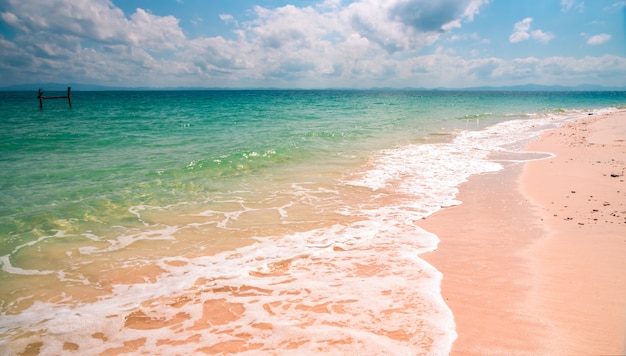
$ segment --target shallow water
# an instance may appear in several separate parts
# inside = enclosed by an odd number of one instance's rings
[[[456,201],[457,186],[471,175],[499,170],[502,163],[540,158],[514,153],[542,131],[570,118],[626,103],[626,93],[551,93],[364,91],[181,91],[173,92],[73,92],[73,109],[61,101],[49,101],[40,111],[34,93],[1,93],[0,134],[0,350],[11,355],[26,350],[43,354],[69,353],[116,354],[128,351],[155,353],[165,349],[174,354],[236,352],[255,354],[293,353],[446,354],[455,338],[454,318],[438,291],[442,275],[418,256],[436,248],[438,237],[417,227],[415,222]]]

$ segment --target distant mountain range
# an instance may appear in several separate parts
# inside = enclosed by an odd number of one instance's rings
[[[466,88],[463,90],[490,91],[494,90],[517,91],[626,91],[626,86],[618,87],[609,87],[597,85],[586,84],[575,86],[550,86],[531,84],[526,85],[508,86],[499,87],[489,86]]]
[[[263,88],[226,88],[204,87],[123,87],[73,83],[66,84],[54,83],[32,83],[30,84],[23,84],[0,87],[0,91],[36,91],[40,88],[45,91],[63,91],[70,87],[75,91],[148,91],[171,90],[256,90],[279,90],[300,89],[298,88],[273,88],[269,87]],[[388,87],[363,89],[364,90],[439,90],[443,91],[448,90],[485,91],[626,91],[626,86],[618,87],[610,87],[586,84],[575,86],[550,86],[531,84],[526,85],[504,86],[487,86],[460,88],[447,88],[443,87],[435,88],[417,88],[413,87],[397,88]],[[352,90],[352,88],[324,88],[331,90]]]

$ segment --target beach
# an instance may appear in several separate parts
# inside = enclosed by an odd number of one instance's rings
[[[590,354],[617,355],[626,353],[626,235],[626,111],[592,115],[564,123],[561,127],[544,132],[539,139],[528,144],[525,151],[543,153],[539,159],[520,164],[502,159],[505,170],[473,176],[461,186],[458,198],[463,204],[445,209],[422,221],[419,226],[438,235],[441,240],[437,250],[422,257],[443,273],[442,295],[454,314],[458,337],[452,348],[452,355],[520,355],[529,354],[584,355]]]

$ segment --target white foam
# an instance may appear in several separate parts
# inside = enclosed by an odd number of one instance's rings
[[[46,275],[55,273],[55,271],[49,270],[40,270],[24,269],[17,267],[13,266],[10,260],[10,255],[0,256],[0,265],[2,266],[2,270],[8,273],[14,274],[27,275]]]
[[[49,270],[45,270],[25,269],[13,266],[10,259],[12,255],[16,254],[20,250],[26,247],[33,246],[38,244],[43,241],[47,239],[54,238],[61,238],[65,235],[59,231],[52,235],[40,236],[38,239],[25,243],[14,248],[11,254],[2,256],[0,256],[0,265],[3,271],[13,274],[26,275],[46,275],[55,273],[55,271]]]
[[[109,252],[121,250],[136,242],[140,241],[175,240],[173,234],[179,230],[179,226],[153,226],[151,230],[145,231],[132,230],[119,235],[114,239],[108,239],[109,246],[105,248],[99,248],[92,246],[84,246],[77,249],[81,254],[85,255]]]
[[[0,331],[37,329],[45,331],[43,353],[60,353],[63,343],[57,342],[59,338],[80,345],[81,352],[102,352],[106,349],[99,339],[90,336],[97,332],[104,332],[108,340],[106,347],[122,346],[125,341],[134,340],[140,335],[150,340],[139,350],[157,352],[156,344],[159,339],[184,339],[195,333],[189,329],[202,318],[204,303],[223,299],[234,305],[243,305],[242,313],[234,320],[221,325],[207,325],[199,341],[169,348],[167,352],[194,353],[196,348],[236,339],[232,334],[246,334],[248,343],[265,345],[260,351],[278,350],[288,340],[301,341],[300,352],[370,352],[375,349],[381,352],[407,352],[426,347],[447,348],[454,334],[451,314],[439,299],[438,288],[439,273],[417,257],[426,240],[437,240],[434,235],[422,232],[415,225],[408,229],[407,221],[400,221],[400,226],[389,226],[382,215],[373,220],[362,220],[349,226],[335,225],[331,227],[279,237],[260,239],[257,244],[212,256],[192,258],[163,258],[158,266],[167,271],[154,283],[141,283],[115,286],[112,294],[95,303],[78,305],[71,307],[49,303],[38,303],[18,315],[7,315],[0,322]],[[139,310],[159,318],[171,318],[182,311],[193,317],[175,330],[165,327],[145,333],[124,327],[125,319],[121,316]],[[195,300],[182,308],[167,307],[159,298],[184,298]],[[429,335],[439,335],[434,345],[422,345],[423,339],[417,336],[425,329]],[[383,334],[399,330],[411,336],[406,340],[398,341]],[[373,275],[359,272],[359,266],[375,266]],[[271,330],[260,330],[252,326],[261,322],[271,325]],[[354,340],[350,345],[334,344],[347,339]],[[420,309],[420,315],[413,315],[415,307]]]

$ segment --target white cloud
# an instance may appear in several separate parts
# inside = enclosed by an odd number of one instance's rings
[[[515,43],[520,42],[526,40],[530,38],[530,34],[528,32],[533,19],[529,17],[517,22],[514,26],[513,33],[510,35],[509,40],[511,43]]]
[[[577,85],[583,83],[599,83],[620,86],[624,84],[621,79],[626,73],[626,58],[607,55],[599,57],[585,57],[581,58],[567,57],[557,57],[539,58],[531,57],[508,60],[497,58],[486,58],[466,59],[459,57],[442,54],[416,57],[402,64],[403,68],[409,65],[410,71],[399,72],[426,87],[435,87],[440,86],[455,87],[489,85],[489,86],[527,84],[532,83],[548,85]],[[458,80],[463,78],[469,82]]]
[[[58,0],[50,0],[43,2],[12,0],[7,0],[11,7],[13,16],[8,24],[25,32],[33,32],[42,31],[59,36],[74,36],[78,38],[105,43],[124,43],[153,50],[174,49],[180,41],[184,39],[183,33],[178,24],[178,20],[171,16],[157,16],[138,8],[128,20],[121,9],[117,8],[108,0],[78,0],[74,1]]]
[[[574,0],[561,0],[561,11],[563,12],[567,12],[573,9],[577,11],[582,13],[584,10],[584,3],[583,1],[577,2]]]
[[[361,0],[351,4],[346,10],[344,18],[349,21],[351,31],[355,31],[387,51],[392,52],[405,50],[414,51],[433,44],[443,32],[461,27],[463,21],[472,21],[481,7],[489,2],[484,0],[441,0],[437,1],[423,0]]]
[[[592,45],[600,45],[605,43],[609,41],[612,37],[610,34],[599,34],[589,37],[587,40],[587,44]]]
[[[542,43],[547,43],[555,37],[554,35],[550,33],[546,33],[541,30],[533,30],[531,34],[533,38]]]
[[[547,33],[540,30],[536,30],[530,31],[533,18],[528,17],[514,24],[513,33],[509,37],[509,41],[512,43],[516,43],[527,40],[532,38],[538,41],[538,42],[546,44],[555,37],[552,33]]]
[[[224,36],[187,38],[180,27],[179,20],[171,16],[159,16],[142,9],[126,15],[109,0],[50,0],[45,2],[6,0],[0,19],[16,31],[10,40],[0,37],[0,76],[10,82],[31,82],[36,74],[41,81],[68,81],[118,85],[157,86],[200,86],[353,87],[388,86],[460,87],[475,85],[504,85],[529,83],[552,84],[570,81],[574,84],[586,75],[607,81],[618,81],[626,75],[626,61],[619,57],[551,58],[547,59],[533,58],[506,60],[494,57],[478,58],[481,51],[474,50],[471,59],[458,56],[460,47],[446,48],[447,44],[460,40],[489,43],[474,33],[465,34],[458,30],[475,18],[487,0],[357,0],[345,5],[339,0],[327,0],[322,3],[308,2],[302,7],[289,5],[273,9],[256,7],[242,20],[226,14],[218,15],[221,20],[232,28],[233,37]],[[533,28],[533,18],[529,17],[516,23],[509,38],[511,43],[532,39],[547,44],[555,35]],[[607,35],[587,36],[589,45],[608,42]]]
[[[514,32],[514,33],[510,35],[509,40],[512,43],[516,43],[527,40],[530,38],[530,34],[528,32],[518,31],[519,32]]]
[[[220,14],[219,17],[223,22],[228,24],[229,23],[236,23],[236,21],[232,15],[228,14]]]
[[[0,14],[0,18],[8,25],[13,28],[24,32],[29,32],[28,27],[22,24],[20,20],[18,19],[16,15],[10,12],[3,12],[1,13]]]
[[[51,0],[37,4],[33,1],[7,0],[7,9],[1,15],[4,22],[19,31],[14,40],[25,48],[23,55],[33,57],[31,71],[36,72],[41,64],[40,56],[45,56],[49,64],[52,58],[89,56],[89,60],[103,66],[99,71],[83,68],[88,78],[102,79],[108,75],[108,82],[123,78],[122,74],[146,80],[145,85],[157,85],[169,80],[179,82],[184,85],[193,81],[215,85],[239,85],[271,78],[273,83],[296,78],[314,79],[335,78],[358,84],[360,78],[379,78],[385,73],[395,73],[399,65],[391,59],[396,55],[414,54],[438,41],[445,32],[460,28],[464,22],[472,21],[488,0],[443,0],[436,3],[428,0],[358,0],[344,6],[339,0],[327,0],[321,4],[299,7],[288,5],[273,9],[254,7],[251,20],[240,22],[231,15],[221,13],[220,18],[225,24],[234,25],[237,39],[227,40],[221,37],[200,37],[192,39],[186,37],[179,25],[179,20],[171,16],[159,16],[138,8],[129,18],[109,0]],[[33,32],[44,32],[49,35],[42,37],[26,36]]]
[[[185,37],[181,29],[178,24],[179,20],[171,16],[160,17],[149,13],[141,9],[137,9],[126,26],[126,29],[129,30],[128,37],[132,44],[141,46],[151,50],[173,50],[177,48],[185,41]]]

